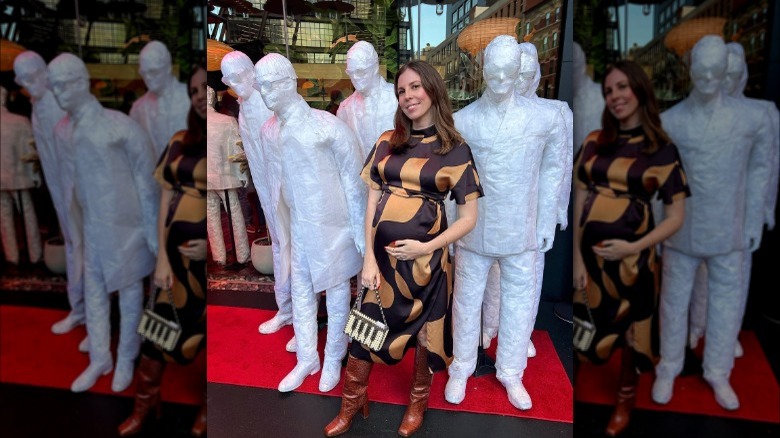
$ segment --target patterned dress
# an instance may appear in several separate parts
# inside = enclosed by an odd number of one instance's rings
[[[640,239],[655,228],[650,199],[656,195],[665,205],[691,195],[677,148],[672,144],[665,145],[652,154],[640,152],[646,141],[641,126],[632,130],[619,132],[616,146],[600,155],[596,152],[599,130],[590,134],[575,161],[575,185],[588,191],[581,219],[582,239],[580,246],[588,277],[586,295],[596,325],[596,336],[587,353],[578,355],[580,359],[600,363],[608,360],[614,348],[632,324],[637,364],[643,370],[651,369],[657,359],[658,343],[657,311],[660,267],[655,245],[623,260],[608,261],[595,254],[591,248],[606,239],[621,239],[632,242]],[[575,316],[584,320],[589,320],[582,292],[576,291],[573,298]]]
[[[207,238],[206,219],[207,166],[206,161],[206,144],[193,145],[185,151],[182,141],[185,131],[180,131],[170,141],[161,158],[154,176],[165,190],[174,190],[165,224],[166,248],[174,278],[172,292],[176,309],[182,328],[182,333],[173,351],[164,352],[151,342],[145,340],[142,353],[155,359],[184,364],[190,363],[205,345],[206,315],[206,260],[194,261],[182,255],[177,247],[190,240]],[[164,317],[174,321],[174,316],[167,293],[161,290],[157,296],[154,308],[155,312]]]
[[[441,144],[432,126],[422,131],[413,130],[407,149],[392,154],[389,141],[392,131],[385,132],[380,138],[367,159],[362,176],[373,190],[383,190],[373,220],[373,250],[381,273],[380,299],[389,328],[389,334],[381,350],[375,353],[352,341],[351,354],[359,359],[388,364],[399,363],[407,348],[415,345],[418,332],[426,327],[429,368],[434,371],[444,370],[452,360],[451,301],[453,282],[450,255],[447,247],[437,249],[431,254],[412,260],[400,261],[386,253],[385,247],[397,240],[414,239],[423,242],[430,241],[448,228],[443,202],[448,194],[459,204],[483,196],[470,148],[464,142],[443,156],[433,153]],[[362,310],[374,319],[382,320],[374,292],[368,292],[363,297]]]

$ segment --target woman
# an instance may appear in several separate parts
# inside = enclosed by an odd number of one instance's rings
[[[191,108],[188,115],[188,129],[174,134],[158,164],[154,175],[162,187],[158,224],[158,257],[153,281],[158,290],[153,312],[169,320],[176,320],[167,291],[170,290],[182,331],[173,351],[165,351],[146,339],[142,345],[142,355],[136,374],[137,387],[133,414],[118,427],[119,436],[139,434],[149,413],[156,410],[159,416],[161,399],[160,386],[166,362],[191,363],[205,346],[206,312],[206,172],[206,70],[201,66],[194,66],[189,82]],[[202,436],[207,431],[205,399],[191,431],[193,436]]]
[[[397,433],[407,437],[420,428],[427,404],[433,372],[446,369],[452,357],[451,315],[452,273],[448,245],[468,233],[475,226],[477,214],[477,198],[483,195],[470,150],[456,130],[445,86],[436,70],[423,61],[412,61],[401,68],[395,77],[395,89],[399,104],[395,117],[395,130],[383,133],[367,159],[362,175],[369,187],[365,224],[366,251],[361,280],[362,285],[370,290],[378,290],[390,331],[380,351],[372,352],[357,342],[352,342],[345,377],[340,414],[323,429],[327,437],[347,432],[356,413],[362,409],[364,417],[368,415],[367,383],[373,362],[395,364],[401,361],[406,350],[416,344],[415,364],[409,405]],[[375,294],[370,291],[363,296],[362,311],[378,321],[382,320]],[[448,194],[458,205],[458,220],[448,228],[442,202]]]
[[[656,245],[675,233],[682,225],[684,217],[684,200],[690,193],[678,152],[661,126],[658,108],[651,82],[641,67],[630,61],[619,61],[609,68],[602,85],[606,105],[602,117],[603,130],[591,132],[575,160],[574,251],[573,259],[575,316],[581,320],[589,320],[588,305],[595,324],[595,337],[588,348],[579,350],[577,359],[605,363],[616,346],[623,345],[622,361],[617,404],[606,431],[608,436],[616,436],[627,427],[635,396],[635,388],[638,377],[636,369],[650,369],[655,363],[657,342],[652,342],[654,316],[657,308],[659,264],[657,260]],[[664,202],[664,219],[655,227],[650,202],[655,195]]]

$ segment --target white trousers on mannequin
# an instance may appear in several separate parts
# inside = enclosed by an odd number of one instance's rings
[[[539,253],[531,250],[520,254],[500,257],[483,256],[463,248],[457,248],[455,265],[455,286],[453,298],[453,344],[454,360],[448,371],[450,376],[466,380],[475,370],[480,332],[480,317],[484,293],[490,269],[494,261],[498,261],[500,269],[500,290],[498,343],[496,359],[497,377],[508,378],[517,376],[521,378],[527,364],[527,350],[536,312],[533,306],[538,305],[537,290],[537,282],[541,282],[541,278],[537,278],[536,263]]]
[[[227,259],[224,237],[223,237],[221,217],[221,207],[223,203],[222,197],[227,191],[227,199],[224,200],[226,211],[229,207],[232,221],[231,226],[233,230],[234,243],[238,263],[246,263],[249,259],[250,255],[250,251],[244,218],[236,188],[227,190],[207,190],[207,225],[209,242],[214,260],[221,264],[225,264]]]
[[[42,255],[42,250],[40,232],[32,200],[29,190],[8,191],[4,190],[0,192],[0,228],[5,259],[14,264],[19,264],[19,251],[16,236],[16,230],[14,218],[14,213],[17,209],[22,213],[30,262],[35,263],[40,262]]]
[[[708,274],[707,280],[708,298],[707,302],[706,341],[703,363],[704,375],[706,379],[729,378],[734,362],[734,350],[744,309],[742,295],[743,284],[742,277],[743,260],[746,253],[742,251],[735,251],[727,254],[707,257],[693,257],[666,246],[663,257],[663,277],[660,302],[661,359],[656,368],[656,374],[664,378],[674,378],[681,372],[684,364],[685,348],[688,331],[688,313],[695,275],[700,263],[706,263]]]

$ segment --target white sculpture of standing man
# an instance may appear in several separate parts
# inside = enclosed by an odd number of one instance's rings
[[[19,264],[19,252],[16,235],[16,228],[14,219],[15,203],[21,214],[25,230],[29,260],[32,264],[40,261],[42,254],[40,233],[32,199],[29,190],[41,184],[39,177],[34,171],[31,162],[24,161],[25,156],[34,153],[31,143],[33,136],[30,120],[23,116],[9,112],[6,107],[7,90],[0,86],[0,137],[2,141],[0,147],[0,220],[3,248],[6,261],[15,264]]]
[[[55,143],[63,161],[63,180],[71,183],[63,189],[66,208],[80,211],[83,220],[84,292],[90,364],[73,382],[70,390],[77,392],[89,390],[101,375],[109,374],[113,367],[110,345],[110,293],[119,290],[120,330],[117,363],[112,382],[112,391],[121,392],[132,382],[134,362],[140,348],[140,337],[136,332],[142,309],[143,294],[142,281],[155,268],[157,213],[159,201],[159,186],[150,176],[154,172],[156,157],[148,137],[137,123],[119,111],[104,109],[90,92],[89,77],[85,64],[73,54],[65,53],[56,57],[49,65],[49,78],[55,98],[68,115],[59,122],[55,129]]]
[[[573,159],[572,133],[573,115],[567,104],[561,100],[539,98],[536,93],[541,77],[541,70],[536,46],[528,42],[519,43],[520,51],[520,71],[515,87],[515,95],[521,105],[525,98],[530,99],[537,103],[550,106],[560,111],[564,125],[562,128],[566,134],[566,145],[568,157],[565,161],[567,165],[558,196],[558,210],[557,221],[561,230],[565,230],[568,224],[568,208],[570,196]],[[484,348],[488,348],[492,340],[498,333],[500,298],[499,288],[500,282],[500,268],[495,261],[489,272],[487,285],[483,302],[483,328],[482,333]],[[543,277],[545,257],[542,255],[537,258],[536,271],[539,278]],[[535,357],[536,350],[531,340],[529,340],[528,349],[528,358]],[[537,287],[537,301],[541,296],[542,282],[538,282]],[[538,300],[534,306],[534,322],[538,304]]]
[[[765,209],[764,222],[770,231],[775,227],[775,211],[777,199],[778,181],[778,172],[780,172],[780,113],[774,103],[767,100],[747,98],[744,93],[748,78],[748,70],[744,50],[741,44],[737,42],[731,42],[726,44],[728,51],[728,64],[725,78],[723,82],[723,90],[726,94],[767,111],[772,124],[771,133],[773,133],[773,157]],[[706,315],[707,301],[706,268],[703,263],[697,271],[691,302],[689,340],[691,348],[696,348],[699,340],[704,334],[706,322]],[[750,282],[752,263],[752,252],[748,251],[744,259],[742,299],[741,304],[741,320],[744,316]],[[734,356],[740,358],[744,353],[741,345],[737,339]]]
[[[64,203],[63,189],[66,184],[62,179],[62,163],[61,152],[54,147],[54,127],[66,114],[59,106],[49,87],[47,65],[40,55],[32,51],[25,51],[14,59],[15,82],[29,91],[32,98],[32,129],[44,177],[57,217],[65,245],[67,278],[67,294],[71,310],[65,318],[53,324],[51,329],[54,334],[63,334],[84,323],[85,317],[83,289],[83,258],[81,224],[73,224],[74,218],[68,216]],[[89,340],[86,338],[79,344],[79,351],[87,352]]]
[[[572,106],[574,113],[578,115],[574,120],[573,137],[575,155],[589,133],[601,128],[601,118],[605,103],[600,85],[594,82],[587,74],[587,63],[585,54],[580,45],[575,41],[573,51],[573,73],[572,77],[574,93]]]
[[[268,108],[276,114],[261,127],[261,143],[269,158],[268,179],[280,181],[278,205],[272,207],[282,234],[289,235],[291,264],[291,290],[293,306],[293,324],[297,345],[297,365],[279,384],[279,392],[289,392],[300,386],[306,376],[316,373],[321,368],[317,348],[317,293],[325,290],[328,322],[324,361],[319,386],[320,391],[327,392],[334,388],[340,379],[341,362],[346,352],[348,337],[343,333],[350,302],[350,279],[362,268],[362,255],[365,251],[363,217],[365,210],[366,194],[360,171],[364,158],[357,139],[351,129],[342,121],[326,111],[311,109],[297,92],[297,77],[291,63],[280,54],[272,53],[262,58],[255,66],[255,84]]]
[[[172,62],[171,55],[166,46],[160,41],[151,41],[144,46],[139,55],[139,72],[143,79],[148,91],[134,102],[129,113],[130,117],[140,124],[148,134],[153,143],[156,159],[161,156],[172,136],[178,131],[187,129],[187,117],[190,107],[190,99],[187,90],[187,85],[177,80],[172,73]]]
[[[348,50],[346,57],[346,73],[350,78],[356,91],[341,103],[337,112],[337,116],[349,125],[358,137],[364,156],[368,155],[382,133],[393,128],[394,124],[394,118],[398,105],[393,88],[393,84],[386,81],[379,73],[379,63],[378,56],[373,46],[365,41],[359,41]]]
[[[207,90],[207,145],[208,149],[207,160],[207,171],[208,177],[207,190],[207,214],[208,236],[213,258],[216,262],[225,265],[227,259],[222,227],[220,206],[224,204],[226,210],[230,209],[236,256],[238,263],[246,263],[250,255],[248,240],[243,214],[236,189],[244,186],[247,178],[241,174],[239,163],[229,162],[228,157],[241,151],[237,144],[240,139],[236,118],[219,113],[214,109],[215,93],[210,86]]]
[[[466,382],[475,369],[480,331],[480,312],[489,269],[496,260],[500,267],[500,297],[498,344],[496,363],[497,378],[506,388],[510,402],[519,409],[531,409],[532,402],[521,381],[527,362],[528,342],[532,333],[538,282],[543,281],[536,271],[537,259],[552,247],[559,208],[558,198],[565,176],[567,151],[565,126],[560,111],[552,106],[513,95],[520,70],[520,49],[514,37],[502,34],[489,43],[485,51],[484,77],[488,87],[483,96],[454,115],[456,127],[471,147],[486,196],[479,199],[479,214],[475,229],[457,242],[453,312],[454,344],[454,360],[449,369],[449,377],[444,396],[450,403],[460,403],[465,396]]]
[[[253,183],[259,198],[272,244],[275,300],[278,308],[277,312],[271,319],[260,324],[257,331],[262,334],[274,333],[284,326],[292,323],[292,301],[290,293],[290,266],[289,241],[286,235],[280,233],[274,210],[278,204],[279,180],[270,178],[268,160],[264,145],[260,141],[260,127],[275,114],[267,108],[259,92],[254,89],[254,65],[247,55],[239,51],[233,51],[226,54],[221,61],[222,81],[236,92],[240,106],[239,119],[239,130]],[[295,337],[288,344],[287,351],[294,351]]]
[[[703,366],[705,379],[713,388],[716,400],[724,409],[733,410],[739,407],[738,398],[728,381],[734,364],[734,349],[740,328],[743,281],[742,272],[744,256],[759,247],[763,228],[767,184],[770,178],[772,136],[770,119],[766,111],[723,93],[721,88],[727,69],[727,48],[719,36],[709,35],[700,39],[692,49],[690,75],[694,88],[688,97],[661,115],[664,128],[679,149],[693,195],[686,204],[685,222],[678,232],[664,242],[662,288],[660,303],[661,359],[656,368],[656,378],[652,391],[652,399],[664,405],[672,398],[674,379],[682,371],[688,324],[688,309],[696,270],[701,263],[706,263],[708,272],[707,286],[709,293]]]

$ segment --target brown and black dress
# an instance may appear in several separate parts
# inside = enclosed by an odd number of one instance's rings
[[[173,136],[162,156],[155,171],[155,177],[163,188],[174,192],[165,221],[165,244],[174,279],[171,291],[183,332],[172,352],[164,351],[148,340],[142,345],[143,354],[157,360],[186,364],[192,362],[205,344],[206,320],[206,260],[196,261],[189,259],[179,252],[178,247],[191,240],[207,238],[206,219],[206,198],[207,186],[206,143],[184,146],[183,139],[185,131],[181,131]],[[168,319],[175,320],[171,305],[166,291],[160,291],[157,296],[154,307],[155,312]]]
[[[596,325],[596,335],[588,351],[578,357],[597,363],[605,363],[632,324],[636,363],[642,369],[649,370],[656,363],[658,346],[657,307],[658,302],[660,265],[654,245],[636,254],[621,260],[609,261],[595,254],[591,247],[607,239],[621,239],[631,242],[638,240],[654,229],[655,225],[651,205],[652,197],[657,196],[665,205],[691,195],[677,148],[672,144],[666,144],[650,155],[641,151],[647,142],[641,126],[630,131],[620,131],[615,145],[597,152],[599,130],[589,134],[575,161],[575,185],[588,191],[581,218],[581,251],[588,275],[586,295]],[[574,315],[584,320],[588,319],[582,292],[576,291],[574,297]]]
[[[443,203],[448,194],[458,204],[484,196],[470,148],[463,142],[442,156],[433,152],[442,145],[433,126],[422,130],[413,130],[406,148],[392,153],[389,141],[392,131],[385,132],[371,151],[362,172],[362,177],[372,189],[382,191],[373,221],[373,249],[381,273],[381,282],[379,291],[382,307],[389,326],[389,334],[381,350],[375,353],[352,341],[351,354],[357,358],[379,363],[396,364],[402,359],[406,349],[415,345],[418,333],[425,327],[429,368],[434,371],[444,370],[452,360],[451,305],[453,278],[449,251],[447,247],[437,249],[431,254],[412,260],[398,260],[387,253],[385,247],[398,240],[411,239],[427,242],[433,239],[448,228]],[[382,320],[373,292],[364,294],[362,310],[374,319]]]

